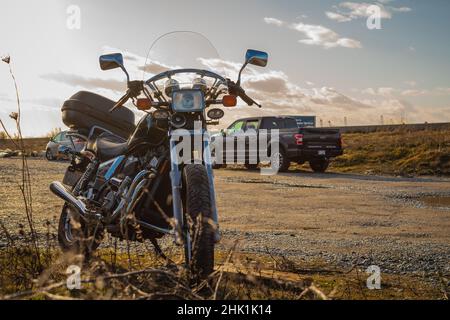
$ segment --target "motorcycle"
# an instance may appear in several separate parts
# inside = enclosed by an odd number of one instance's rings
[[[84,92],[78,94],[63,111],[63,120],[71,129],[71,136],[80,137],[88,141],[80,153],[68,148],[59,151],[70,155],[72,159],[63,182],[52,182],[49,189],[65,202],[60,217],[58,232],[59,244],[64,251],[75,251],[89,257],[100,244],[105,232],[116,238],[129,241],[151,241],[158,253],[164,256],[157,240],[167,235],[173,236],[176,244],[184,249],[184,263],[193,273],[206,278],[214,269],[214,248],[220,237],[209,137],[207,129],[208,125],[215,124],[224,116],[224,110],[212,106],[235,107],[238,96],[249,105],[260,105],[247,95],[241,85],[241,73],[249,64],[263,67],[267,65],[268,53],[256,50],[248,50],[237,81],[232,81],[212,71],[198,68],[186,68],[165,70],[145,80],[131,81],[121,53],[103,55],[99,58],[101,70],[121,69],[127,77],[127,92],[115,103],[102,97]],[[127,140],[123,128],[130,125],[132,116],[123,105],[130,100],[144,115]],[[121,132],[114,130],[114,121]],[[192,81],[186,82],[187,77],[195,77]]]

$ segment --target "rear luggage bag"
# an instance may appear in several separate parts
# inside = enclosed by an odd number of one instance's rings
[[[109,99],[97,94],[85,91],[80,91],[64,102],[62,109],[62,119],[65,125],[73,130],[77,130],[87,135],[93,126],[98,126],[110,131],[115,134],[127,139],[135,130],[135,117],[133,112],[125,107],[118,109],[111,113],[109,111],[116,103]]]

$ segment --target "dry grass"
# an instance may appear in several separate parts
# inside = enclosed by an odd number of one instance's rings
[[[356,299],[360,300],[373,299],[445,299],[447,293],[413,277],[389,275],[383,275],[382,290],[368,290],[365,283],[367,276],[363,271],[355,267],[348,270],[338,270],[319,263],[306,265],[291,260],[285,257],[259,256],[235,252],[235,251],[216,253],[217,268],[210,278],[200,283],[191,283],[188,271],[180,265],[171,264],[151,254],[143,255],[134,253],[130,256],[125,252],[113,247],[99,250],[89,263],[83,263],[78,256],[63,254],[56,249],[54,241],[49,237],[49,249],[41,252],[42,269],[38,269],[33,257],[33,252],[22,245],[14,245],[0,251],[0,299],[17,299],[60,300],[87,299],[91,300],[114,299],[187,299],[191,300],[218,299],[232,300],[277,299],[301,300],[320,299],[335,299],[339,300]],[[66,268],[72,264],[81,265],[81,290],[68,290],[66,284],[67,279]]]
[[[41,151],[45,150],[46,145],[50,139],[46,138],[25,138],[27,139],[23,139],[24,144],[24,148],[27,154],[28,154],[34,151]],[[12,141],[8,139],[1,139],[0,137],[0,150],[4,150],[8,149],[12,150],[16,150],[16,148],[15,143],[16,145],[18,140]]]
[[[450,130],[444,131],[412,131],[380,132],[364,134],[347,134],[343,137],[345,145],[345,154],[334,161],[331,167],[332,171],[368,173],[379,174],[406,175],[450,175]]]

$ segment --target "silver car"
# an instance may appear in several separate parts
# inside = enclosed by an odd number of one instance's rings
[[[67,134],[67,130],[59,133],[51,139],[48,143],[46,147],[46,153],[45,153],[47,160],[50,161],[68,157],[60,153],[58,151],[61,146],[69,147],[72,150],[78,151],[78,152],[82,150],[85,144],[84,140],[74,137],[70,138]]]

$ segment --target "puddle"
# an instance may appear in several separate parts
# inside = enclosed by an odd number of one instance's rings
[[[427,206],[433,207],[444,208],[449,208],[450,210],[450,196],[424,196],[417,199]]]

